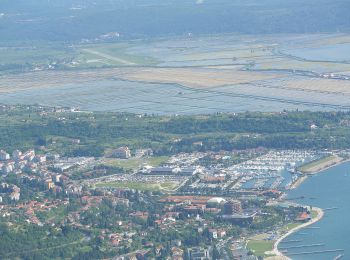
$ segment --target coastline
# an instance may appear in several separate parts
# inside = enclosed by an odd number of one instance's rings
[[[308,177],[308,176],[312,176],[317,174],[321,172],[329,169],[347,162],[350,162],[350,159],[347,159],[339,157],[338,158],[342,159],[330,165],[326,165],[323,167],[321,167],[316,170],[312,172],[305,173],[293,183],[291,185],[288,189],[288,190],[292,190],[295,189],[305,181]]]
[[[265,259],[280,259],[291,260],[291,259],[278,250],[278,245],[286,238],[297,231],[315,223],[322,219],[324,215],[324,211],[320,208],[314,207],[312,209],[316,211],[317,211],[317,216],[309,221],[298,226],[290,230],[286,233],[277,239],[275,243],[274,244],[273,250],[271,252],[276,256],[269,257]]]
[[[281,252],[279,251],[278,247],[281,242],[286,238],[297,231],[315,223],[319,221],[323,218],[324,214],[324,212],[321,208],[315,207],[311,208],[317,212],[317,216],[309,221],[289,230],[289,231],[278,238],[275,242],[271,254],[275,256],[273,256],[265,258],[265,259],[272,260],[292,260],[292,259],[288,257]],[[341,160],[339,160],[335,162],[330,165],[329,164],[324,166],[325,167],[320,167],[316,170],[312,172],[306,173],[296,180],[289,188],[291,190],[296,188],[300,185],[310,176],[316,175],[317,174],[321,172],[350,161],[350,159],[348,159],[342,158],[338,156],[336,157]]]

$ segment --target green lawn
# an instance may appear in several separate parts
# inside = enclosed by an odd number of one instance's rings
[[[167,156],[159,156],[157,157],[151,157],[146,160],[148,164],[155,167],[155,166],[159,166],[163,164],[169,160],[169,157]]]
[[[300,167],[299,166],[299,171],[303,172],[307,172],[314,167],[318,165],[326,163],[331,161],[335,159],[336,157],[332,155],[333,156],[327,156],[329,157],[322,158],[318,160],[313,161],[304,165]]]
[[[137,170],[142,164],[142,160],[138,158],[132,158],[130,159],[108,159],[105,165],[109,166],[118,167],[122,168],[126,170]]]
[[[287,231],[288,231],[300,225],[300,223],[291,223],[287,225],[286,225],[284,229]]]
[[[260,241],[252,240],[248,242],[247,247],[250,250],[257,256],[264,256],[266,251],[270,251],[273,250],[274,241],[268,241],[262,240]]]
[[[168,156],[155,156],[157,157],[143,158],[131,158],[126,160],[124,159],[116,159],[112,158],[107,160],[105,164],[105,165],[109,166],[118,167],[122,168],[126,170],[136,170],[140,168],[143,165],[147,164],[155,167],[160,165],[166,162],[169,158]]]
[[[318,212],[316,210],[312,210],[311,213],[311,215],[312,219],[316,218],[318,216]]]

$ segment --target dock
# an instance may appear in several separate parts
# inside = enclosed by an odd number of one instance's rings
[[[315,247],[325,246],[325,244],[323,243],[318,243],[318,244],[302,245],[291,246],[285,247],[280,247],[281,250],[295,249],[300,248]]]
[[[291,243],[298,242],[302,242],[302,240],[285,240],[284,242],[284,240],[280,242],[281,244],[284,243]]]
[[[327,250],[313,251],[306,252],[290,253],[289,252],[288,256],[303,255],[317,254],[326,253],[342,252],[345,250],[343,249],[331,249]]]

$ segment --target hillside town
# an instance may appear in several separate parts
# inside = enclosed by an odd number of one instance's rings
[[[114,259],[151,259],[170,254],[173,259],[237,259],[258,259],[260,253],[255,252],[251,242],[253,237],[261,232],[263,226],[268,235],[263,241],[269,243],[278,237],[281,227],[290,223],[303,223],[311,219],[311,213],[309,209],[284,200],[282,195],[305,175],[298,170],[301,165],[332,155],[329,151],[319,152],[308,150],[268,150],[263,148],[231,151],[183,153],[173,155],[157,165],[150,165],[146,162],[155,156],[150,148],[133,150],[125,146],[111,150],[107,157],[62,157],[56,153],[45,153],[31,149],[24,152],[15,149],[12,153],[0,150],[0,165],[2,180],[0,187],[0,216],[13,221],[20,216],[28,223],[33,225],[58,227],[67,226],[80,230],[95,230],[102,244],[119,252]],[[127,165],[135,160],[139,163],[133,170],[113,169],[107,166],[110,159]],[[83,240],[92,239],[91,235],[85,234]],[[103,212],[111,217],[104,220]],[[156,235],[160,232],[165,236],[160,238]]]

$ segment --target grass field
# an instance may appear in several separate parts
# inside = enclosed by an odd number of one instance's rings
[[[333,165],[340,162],[343,159],[333,155],[321,159],[319,160],[313,161],[300,167],[299,170],[300,171],[303,173],[312,173],[317,172],[323,169]]]
[[[268,241],[262,240],[260,241],[252,240],[248,242],[247,247],[250,250],[257,256],[265,256],[265,252],[270,251],[273,249],[274,241]]]
[[[133,158],[125,160],[123,159],[115,159],[113,158],[107,159],[105,165],[109,166],[125,168],[123,169],[127,170],[135,170],[139,169],[142,165],[148,165],[156,167],[166,162],[169,158],[168,156],[154,156],[156,157],[144,158]]]
[[[143,163],[141,159],[135,158],[131,158],[133,159],[126,159],[128,160],[120,159],[107,159],[105,165],[109,166],[118,167],[122,168],[126,170],[137,170],[142,164]]]
[[[289,223],[291,224],[286,225],[284,229],[287,231],[288,231],[300,225],[300,223]],[[317,216],[317,211],[316,214]]]

